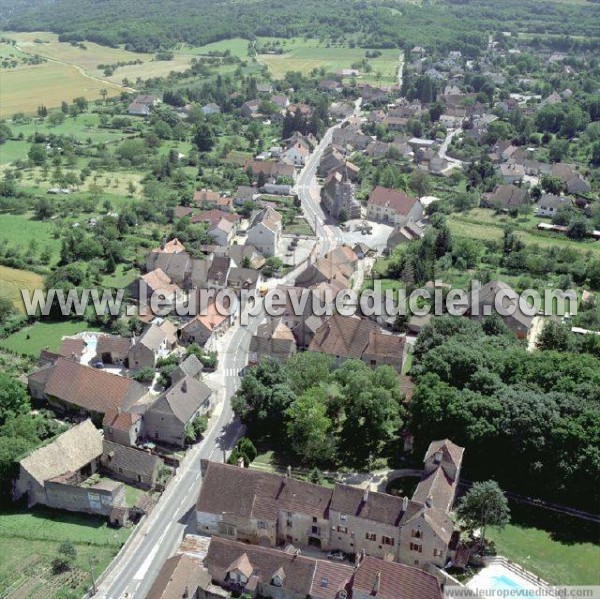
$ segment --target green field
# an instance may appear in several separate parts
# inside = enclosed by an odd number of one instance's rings
[[[81,596],[91,583],[91,569],[96,579],[107,566],[130,534],[131,529],[113,529],[108,527],[105,520],[88,515],[37,509],[28,512],[15,510],[0,513],[0,596],[7,599],[52,599],[60,592],[69,589],[77,596]],[[73,570],[56,576],[51,570],[51,562],[56,557],[58,548],[63,541],[70,541],[76,547],[77,557]]]
[[[354,63],[365,58],[366,49],[360,48],[352,48],[340,46],[334,47],[315,39],[292,38],[288,40],[281,40],[284,54],[259,54],[258,61],[267,65],[275,78],[281,78],[289,71],[299,71],[304,74],[308,74],[314,69],[324,68],[329,72],[334,72],[339,69],[348,68]],[[368,60],[372,67],[372,73],[362,73],[360,79],[372,81],[376,79],[376,73],[380,72],[380,82],[388,84],[397,82],[397,73],[399,65],[399,51],[395,49],[384,49],[381,56]]]
[[[502,530],[490,529],[488,535],[489,539],[495,542],[498,554],[508,558],[550,583],[570,585],[600,585],[600,538],[597,525],[577,519],[534,507],[521,506],[511,503],[512,523]]]
[[[102,282],[103,287],[112,288],[125,288],[139,276],[140,272],[136,268],[127,269],[124,264],[119,264],[113,274],[104,276]]]
[[[600,244],[592,240],[581,242],[572,240],[563,235],[553,234],[536,230],[537,223],[545,221],[532,215],[514,218],[504,215],[497,215],[490,209],[477,208],[465,213],[457,213],[449,215],[447,221],[454,236],[465,237],[484,241],[491,240],[500,241],[503,236],[503,230],[506,225],[512,225],[518,233],[520,239],[528,245],[535,244],[541,247],[565,247],[579,251],[583,253],[591,252],[600,257]]]
[[[53,237],[54,225],[52,221],[42,221],[34,219],[32,213],[18,214],[5,214],[0,214],[0,242],[12,246],[20,245],[25,250],[31,241],[36,241],[39,249],[42,250],[47,247],[51,250],[52,256],[52,264],[58,260],[60,249],[60,239]]]
[[[51,351],[56,351],[60,347],[63,336],[68,336],[87,331],[96,331],[100,330],[91,326],[85,321],[81,320],[54,321],[46,320],[36,322],[31,326],[21,330],[0,341],[0,346],[20,354],[25,354],[37,357],[42,349],[48,348]]]

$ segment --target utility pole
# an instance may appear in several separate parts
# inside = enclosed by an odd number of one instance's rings
[[[95,595],[97,591],[94,574],[93,571],[93,560],[92,556],[89,556],[90,573],[92,584],[92,595]]]

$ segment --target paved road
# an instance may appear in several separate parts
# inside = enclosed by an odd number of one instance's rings
[[[105,599],[144,599],[166,559],[173,555],[186,532],[194,532],[194,506],[201,486],[200,459],[209,459],[223,462],[224,452],[231,450],[243,431],[243,427],[232,412],[230,400],[240,385],[239,371],[248,363],[250,338],[263,317],[259,316],[251,318],[248,325],[243,327],[236,323],[217,343],[219,362],[218,370],[209,378],[209,383],[218,389],[219,402],[211,419],[209,431],[202,442],[188,451],[175,478],[170,482],[158,503],[147,519],[139,525],[129,542],[101,578],[96,596]],[[298,179],[297,189],[305,216],[315,228],[320,244],[319,253],[323,255],[344,240],[338,228],[324,223],[326,218],[320,206],[318,186],[316,180],[316,170],[324,150],[331,141],[334,130],[340,123],[327,131],[321,142],[309,158]],[[292,283],[297,270],[278,282]]]

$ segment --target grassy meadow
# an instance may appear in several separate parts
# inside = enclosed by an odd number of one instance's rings
[[[57,351],[64,336],[69,336],[86,331],[98,331],[99,329],[90,326],[86,321],[82,320],[53,321],[48,319],[37,321],[32,325],[16,332],[4,339],[0,340],[0,346],[11,351],[36,357],[38,356],[41,350],[47,348],[51,351]]]

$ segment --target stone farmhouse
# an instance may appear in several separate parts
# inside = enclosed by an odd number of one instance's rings
[[[367,202],[367,218],[374,221],[388,223],[394,225],[403,224],[408,221],[419,221],[423,216],[424,212],[423,207],[417,199],[409,196],[401,191],[390,189],[378,185],[371,193]]]
[[[124,485],[115,481],[102,481],[88,485],[84,482],[99,469],[103,448],[102,435],[89,418],[60,435],[50,443],[35,450],[19,462],[19,473],[13,487],[13,496],[16,500],[26,495],[28,507],[38,504],[45,505],[53,508],[109,516],[113,508],[124,505]]]
[[[341,484],[330,489],[292,478],[289,468],[286,476],[207,461],[202,462],[203,482],[196,506],[196,522],[199,533],[270,547],[292,544],[297,547],[314,547],[323,550],[338,550],[353,555],[365,555],[424,568],[428,563],[442,568],[454,555],[459,538],[447,513],[454,500],[464,450],[448,440],[432,442],[426,454],[424,475],[412,499],[399,497]]]

